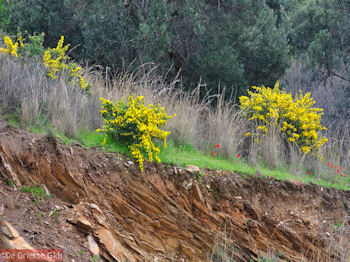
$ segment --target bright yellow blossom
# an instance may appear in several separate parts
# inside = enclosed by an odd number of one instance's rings
[[[137,161],[139,164],[141,171],[143,171],[144,153],[147,153],[149,161],[157,160],[155,161],[160,162],[158,155],[160,153],[160,149],[153,143],[153,138],[162,140],[165,148],[166,146],[166,137],[171,133],[160,129],[160,128],[166,124],[166,121],[174,116],[168,116],[162,107],[151,104],[147,106],[144,105],[144,97],[140,96],[135,98],[132,94],[128,100],[128,104],[125,104],[121,101],[115,105],[107,99],[101,98],[102,106],[101,115],[105,120],[105,124],[102,129],[98,129],[97,131],[106,133],[103,144],[106,143],[108,137],[115,139],[121,142],[125,142],[128,146],[132,155]]]
[[[64,46],[64,36],[61,36],[56,48],[48,48],[45,52],[43,56],[43,61],[48,70],[48,76],[53,79],[56,79],[59,73],[60,73],[64,70],[68,70],[70,83],[74,83],[74,84],[79,86],[82,91],[86,91],[87,93],[92,94],[90,90],[91,84],[87,83],[85,79],[81,76],[80,71],[81,71],[81,67],[71,62],[67,62],[70,58],[66,53],[69,47],[69,45]]]
[[[0,48],[0,53],[10,54],[11,56],[18,57],[18,42],[14,43],[13,42],[10,37],[6,36],[4,38],[4,43],[5,41],[6,48]]]
[[[262,86],[262,87],[253,86],[252,88],[256,92],[248,91],[249,97],[245,96],[240,97],[240,107],[244,110],[249,121],[257,121],[258,125],[257,129],[263,131],[264,135],[268,133],[270,128],[274,128],[279,125],[281,125],[281,131],[287,135],[289,141],[297,143],[305,154],[311,151],[311,147],[315,151],[323,146],[327,139],[319,134],[320,130],[325,130],[327,129],[320,124],[323,109],[319,108],[311,108],[315,103],[311,97],[310,93],[303,94],[300,90],[293,100],[292,95],[284,92],[279,89],[279,83],[278,81],[273,89]]]

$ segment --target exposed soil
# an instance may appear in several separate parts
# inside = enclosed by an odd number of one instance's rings
[[[53,197],[47,198],[33,197],[32,193],[24,193],[12,186],[0,184],[0,208],[4,207],[4,212],[0,216],[0,220],[9,221],[18,232],[33,248],[44,249],[63,249],[64,253],[65,261],[72,261],[73,258],[76,261],[91,261],[92,255],[86,243],[86,236],[82,233],[74,226],[66,221],[66,217],[69,212],[69,204]]]
[[[239,174],[207,170],[202,180],[198,181],[196,175],[181,169],[146,162],[144,173],[140,172],[134,162],[114,154],[107,154],[99,150],[83,148],[79,145],[59,145],[54,138],[11,128],[4,122],[0,122],[0,204],[5,206],[4,212],[0,219],[10,222],[24,239],[35,248],[63,248],[66,261],[92,261],[92,254],[87,243],[87,236],[91,235],[100,247],[100,260],[117,261],[223,261],[219,246],[223,243],[234,261],[255,261],[272,253],[282,261],[350,261],[349,246],[350,241],[349,224],[350,192],[324,188],[316,185],[307,185],[260,178],[243,179]],[[32,185],[45,185],[53,197],[35,202],[30,193],[23,193],[18,188]],[[16,184],[12,187],[6,185],[10,179]],[[342,231],[334,228],[341,221]],[[57,215],[51,216],[54,209],[58,209]]]

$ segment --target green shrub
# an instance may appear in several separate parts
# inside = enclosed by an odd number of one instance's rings
[[[4,0],[0,0],[0,29],[7,26],[9,22],[9,20],[7,16],[7,9],[4,3]]]
[[[153,138],[162,140],[166,148],[166,137],[171,133],[160,129],[162,127],[166,124],[166,121],[174,116],[168,116],[163,107],[159,105],[155,106],[151,103],[148,107],[144,105],[144,99],[141,95],[135,98],[131,94],[126,105],[121,100],[115,105],[107,99],[101,98],[102,108],[101,114],[104,119],[105,123],[102,129],[96,130],[99,132],[105,132],[106,134],[103,144],[105,144],[108,138],[110,138],[114,141],[127,144],[134,158],[138,161],[141,171],[143,171],[144,152],[146,152],[150,161],[154,159],[158,162],[161,162],[157,154],[161,151],[154,143]]]
[[[45,34],[43,33],[37,35],[35,34],[31,35],[29,34],[25,31],[24,33],[20,32],[17,33],[17,42],[18,40],[20,46],[19,51],[19,55],[26,55],[30,57],[42,57],[45,51],[45,49],[43,45],[44,41]]]
[[[245,112],[250,121],[258,121],[258,126],[255,134],[246,133],[247,136],[252,135],[256,136],[260,133],[264,136],[269,132],[272,127],[281,126],[281,130],[287,137],[290,142],[296,142],[299,146],[304,154],[318,149],[328,140],[319,134],[320,131],[327,129],[320,124],[322,113],[318,113],[324,110],[317,108],[310,107],[315,103],[310,96],[310,93],[303,95],[301,91],[293,100],[292,94],[288,94],[281,90],[280,91],[278,81],[274,89],[264,87],[252,87],[258,92],[254,93],[248,90],[250,97],[242,96],[240,98],[241,107]]]

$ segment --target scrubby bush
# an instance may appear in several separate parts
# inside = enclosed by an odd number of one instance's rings
[[[4,43],[5,41],[6,48],[0,48],[0,53],[10,54],[11,56],[18,57],[18,47],[19,43],[17,42],[13,43],[12,39],[10,37],[6,36],[4,38]]]
[[[162,140],[166,148],[166,138],[171,133],[160,129],[162,127],[166,124],[166,121],[174,116],[168,116],[163,107],[159,105],[155,106],[151,104],[147,107],[144,103],[144,96],[137,96],[135,99],[133,95],[128,98],[128,103],[126,104],[121,100],[115,105],[107,99],[101,98],[102,108],[101,114],[104,119],[105,123],[102,129],[98,129],[97,131],[106,133],[103,143],[104,145],[109,137],[110,138],[115,141],[127,144],[133,157],[138,161],[141,171],[143,171],[144,153],[146,152],[150,161],[156,160],[157,162],[161,162],[157,154],[161,151],[154,143],[153,138]]]
[[[22,32],[18,32],[16,36],[16,41],[12,41],[12,39],[8,36],[4,36],[4,41],[6,48],[0,48],[0,53],[6,53],[16,57],[22,56],[35,57],[42,57],[45,51],[43,44],[45,34],[43,33],[36,35],[37,34],[31,35],[27,34],[27,32],[23,33],[28,37],[26,39]]]
[[[43,56],[43,60],[45,65],[48,69],[48,76],[53,79],[57,78],[57,74],[68,68],[66,61],[69,59],[66,53],[68,49],[69,45],[63,46],[64,39],[63,35],[58,43],[56,48],[48,48],[45,52]]]
[[[43,46],[44,41],[45,33],[29,35],[26,31],[24,33],[20,32],[17,33],[17,40],[19,44],[20,47],[19,52],[19,56],[27,56],[32,58],[35,57],[42,57],[45,51],[44,44]]]
[[[0,53],[4,53],[9,54],[15,57],[23,56],[34,57],[38,57],[42,60],[48,71],[48,77],[52,79],[57,79],[58,74],[62,74],[64,72],[68,72],[68,79],[74,86],[78,86],[82,91],[92,94],[90,90],[91,88],[91,84],[86,82],[86,80],[82,77],[81,72],[82,68],[73,62],[67,62],[71,59],[67,54],[67,52],[69,45],[64,46],[64,36],[61,36],[61,38],[58,42],[56,48],[48,48],[45,50],[43,46],[44,37],[44,33],[37,35],[28,35],[27,39],[23,37],[22,33],[19,32],[17,35],[17,42],[14,43],[10,37],[6,36],[4,38],[6,48],[0,48]]]
[[[64,40],[64,36],[62,36],[58,43],[56,48],[48,48],[45,52],[43,56],[44,65],[48,68],[48,76],[53,79],[57,78],[57,73],[61,73],[65,70],[68,70],[69,76],[69,81],[74,84],[79,86],[83,91],[90,93],[91,84],[86,83],[85,79],[80,75],[81,68],[76,64],[72,62],[67,62],[70,58],[66,53],[69,47],[69,45],[64,46],[63,44]]]
[[[257,92],[248,91],[250,97],[244,96],[240,96],[240,106],[245,112],[250,121],[256,121],[258,124],[255,134],[247,133],[246,136],[265,136],[274,127],[279,126],[282,132],[290,142],[295,142],[301,149],[304,154],[315,151],[322,147],[327,140],[325,137],[321,136],[320,131],[327,129],[320,124],[323,109],[310,107],[316,102],[310,97],[310,93],[303,95],[301,90],[294,100],[291,94],[279,89],[279,83],[277,83],[273,89],[264,87],[253,87]]]

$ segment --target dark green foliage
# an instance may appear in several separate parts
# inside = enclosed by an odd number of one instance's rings
[[[340,111],[336,116],[332,115],[326,116],[334,121],[336,118],[348,121],[349,117],[350,97],[349,73],[350,75],[350,2],[346,0],[336,0],[332,1],[324,0],[280,0],[282,8],[285,12],[283,17],[290,26],[288,37],[294,61],[301,61],[303,65],[312,72],[312,79],[309,81],[320,81],[322,87],[328,85],[336,90],[341,90],[342,102],[337,106]],[[339,95],[334,92],[334,98],[328,101],[335,101]],[[331,108],[334,102],[330,102],[327,107]],[[326,113],[328,108],[325,108]]]
[[[345,0],[338,0],[334,1],[322,0],[296,1],[292,0],[295,5],[294,9],[289,10],[289,16],[292,26],[290,36],[290,43],[296,57],[308,58],[306,60],[313,69],[317,72],[319,77],[325,78],[331,76],[338,76],[349,80],[348,76],[350,67],[350,2]]]
[[[19,54],[23,56],[23,55],[31,57],[31,58],[36,57],[41,59],[45,51],[45,49],[43,45],[44,41],[45,34],[43,33],[42,33],[38,35],[30,35],[25,32],[26,33],[23,33],[19,32],[17,36],[19,35],[22,36],[23,40],[24,40],[23,47],[20,49]]]
[[[350,2],[345,0],[330,1],[326,0],[238,0],[216,1],[192,0],[183,1],[151,0],[147,1],[135,0],[107,0],[99,1],[67,0],[63,1],[47,0],[0,0],[0,24],[10,33],[16,33],[18,27],[31,33],[46,33],[45,45],[54,46],[62,34],[74,50],[69,55],[76,59],[82,59],[118,70],[133,62],[131,69],[143,63],[152,62],[158,65],[159,73],[168,75],[169,80],[180,71],[185,86],[190,90],[201,80],[215,93],[219,87],[226,87],[228,95],[240,96],[249,86],[263,84],[272,86],[277,79],[282,76],[291,59],[303,59],[315,72],[315,76],[324,78],[335,75],[348,79],[350,64]]]
[[[0,0],[0,30],[8,25],[9,21],[9,19],[7,17],[7,9],[5,5],[4,0]]]
[[[63,1],[47,0],[18,0],[9,2],[8,12],[11,22],[6,30],[15,32],[18,27],[31,33],[46,33],[45,44],[53,46],[63,34],[72,47],[78,46],[70,55],[75,58],[88,59],[90,62],[112,67],[116,70],[128,65],[133,61],[134,67],[146,62],[153,62],[159,65],[159,73],[166,74],[171,78],[180,71],[185,85],[191,90],[201,79],[208,84],[208,88],[216,92],[219,85],[227,88],[228,93],[239,95],[251,85],[271,85],[284,73],[288,59],[287,33],[283,26],[280,0],[240,0],[230,0],[221,2],[197,0],[180,1],[154,0],[147,1],[135,0],[109,0],[97,1],[67,0]]]
[[[30,34],[37,33],[35,34],[45,33],[45,46],[54,46],[63,34],[72,47],[81,44],[82,39],[81,37],[81,33],[75,20],[74,19],[74,10],[72,6],[66,6],[65,1],[47,0],[7,0],[7,12],[10,22],[5,30],[13,33],[17,32],[18,28],[21,30],[26,30]]]
[[[144,62],[157,62],[165,66],[169,66],[169,55],[172,50],[172,44],[174,40],[174,33],[171,29],[172,20],[171,18],[171,14],[175,9],[173,3],[167,4],[165,0],[160,0],[158,1],[151,1],[147,9],[147,13],[145,14],[139,13],[139,23],[137,41],[134,45],[138,50],[138,54],[141,54]]]
[[[135,59],[137,55],[133,46],[133,42],[137,40],[137,22],[134,17],[129,15],[130,10],[123,5],[124,1],[112,1],[108,0],[100,1],[85,1],[80,4],[78,0],[66,1],[71,5],[79,7],[75,12],[74,18],[76,24],[79,28],[82,37],[81,44],[82,53],[81,58],[87,59],[92,62],[112,67],[116,69],[121,68],[123,64],[128,65]]]
[[[290,15],[292,22],[292,28],[291,32],[290,37],[291,44],[296,52],[301,53],[306,51],[311,43],[315,38],[318,32],[326,28],[327,22],[325,15],[324,9],[319,5],[317,0],[311,0],[301,4],[295,3],[295,7],[291,11]]]
[[[204,21],[207,6],[200,1],[190,0],[185,3],[179,3],[175,4],[170,1],[161,1],[152,1],[142,10],[145,12],[139,12],[139,27],[138,42],[133,43],[142,62],[155,62],[160,65],[160,69],[164,75],[166,72],[171,78],[180,70],[187,86],[197,85],[199,78],[198,74],[194,83],[190,82],[199,71],[189,71],[191,60],[202,48],[198,38],[203,34],[206,29],[205,25],[209,22]],[[171,71],[167,72],[171,66]]]

